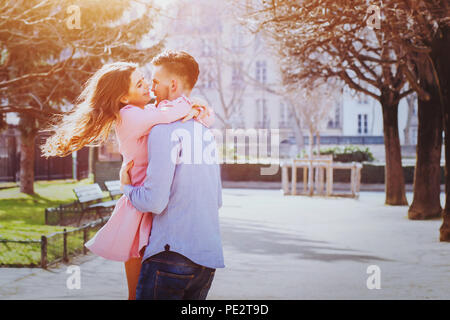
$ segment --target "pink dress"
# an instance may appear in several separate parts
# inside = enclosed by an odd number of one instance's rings
[[[173,101],[163,101],[157,106],[147,106],[143,109],[129,104],[120,110],[121,121],[116,124],[116,135],[119,145],[119,151],[123,157],[122,167],[134,159],[134,164],[129,173],[133,185],[137,186],[143,184],[148,163],[147,148],[148,134],[153,126],[157,124],[174,122],[186,116],[191,109],[191,101],[183,96]],[[124,261],[142,256],[143,250],[148,243],[152,225],[152,213],[142,213],[135,208],[124,194],[118,201],[109,220],[85,246],[95,254],[109,260]],[[212,113],[210,117],[205,117],[201,122],[209,127],[214,119],[211,109],[207,109]]]

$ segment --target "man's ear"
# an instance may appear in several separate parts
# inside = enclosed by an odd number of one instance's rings
[[[178,88],[178,83],[177,79],[172,79],[171,82],[170,87],[170,91],[172,92],[176,92]]]

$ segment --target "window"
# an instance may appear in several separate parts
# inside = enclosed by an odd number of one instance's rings
[[[367,134],[368,132],[368,115],[366,114],[358,114],[358,134]]]
[[[215,84],[213,76],[212,77],[211,73],[208,73],[207,78],[206,84],[206,88],[211,89],[215,88],[214,87],[214,82]]]
[[[416,128],[412,128],[411,130],[411,134],[410,138],[411,138],[410,140],[412,145],[417,145],[418,133],[418,129]]]
[[[334,124],[335,128],[340,128],[340,106],[338,105],[335,110],[335,115]]]
[[[408,96],[406,100],[407,100],[408,106],[408,108],[411,102],[412,102],[413,106],[413,108],[412,112],[413,116],[417,116],[418,114],[418,100],[417,93],[413,92],[410,96]]]
[[[257,51],[261,48],[262,44],[262,38],[261,33],[260,35],[259,33],[255,35],[254,44],[254,50]]]
[[[201,39],[201,56],[206,57],[211,57],[213,54],[213,50],[212,43],[207,39]]]
[[[205,88],[205,79],[204,81],[205,76],[201,74],[200,74],[198,78],[197,82],[195,86],[196,88],[203,89]]]
[[[243,102],[240,98],[236,104],[236,109],[235,107],[233,114],[232,112],[231,118],[232,128],[235,129],[241,128],[245,128],[243,113],[242,114]]]
[[[357,94],[358,96],[358,103],[361,104],[367,104],[369,103],[368,98],[369,97],[365,94],[359,93]]]
[[[232,67],[232,86],[238,86],[242,85],[243,80],[242,71],[243,63],[241,62],[233,62]]]
[[[368,115],[366,114],[364,114],[364,134],[368,134]]]
[[[201,69],[198,81],[196,86],[197,88],[206,89],[213,89],[215,84],[215,78],[213,77],[213,73],[212,66],[209,64],[205,64],[201,66]]]
[[[244,43],[243,45],[244,38],[244,34],[241,26],[236,26],[233,28],[232,41],[232,51],[236,53],[242,53],[244,48]]]
[[[256,80],[261,83],[266,83],[267,77],[267,66],[266,61],[256,61]]]
[[[340,108],[338,104],[335,108],[335,110],[334,117],[331,118],[328,123],[328,128],[333,129],[340,128]]]
[[[257,99],[256,102],[256,127],[264,129],[269,127],[269,123],[268,116],[266,99]]]
[[[214,78],[210,75],[212,74],[208,73],[200,76],[197,85],[197,87],[203,89],[213,89],[214,87]]]
[[[290,119],[291,115],[290,111],[286,103],[281,101],[280,106],[279,125],[280,128],[288,128],[289,126]]]

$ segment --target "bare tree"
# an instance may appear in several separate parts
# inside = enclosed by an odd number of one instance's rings
[[[232,128],[235,116],[241,114],[242,102],[245,93],[249,86],[248,81],[244,78],[244,74],[248,74],[253,62],[242,58],[242,55],[233,48],[228,47],[223,44],[226,43],[220,34],[218,38],[210,42],[211,50],[208,55],[200,58],[203,70],[203,75],[197,88],[202,96],[210,103],[212,99],[219,102],[219,112],[215,114],[225,128]],[[201,38],[204,42],[209,40]],[[227,71],[231,70],[231,74]]]
[[[369,1],[357,0],[352,2],[328,0],[318,1],[306,0],[304,1],[280,1],[266,2],[250,16],[255,21],[256,29],[265,29],[278,42],[283,70],[290,82],[307,81],[336,78],[341,80],[349,87],[357,91],[370,96],[380,102],[383,112],[386,164],[385,170],[386,204],[395,205],[407,205],[401,159],[398,127],[398,102],[414,90],[405,88],[407,80],[400,64],[397,63],[400,53],[397,47],[385,41],[391,31],[382,25],[378,28],[371,27],[366,20]]]
[[[287,86],[288,89],[286,93],[290,103],[294,108],[294,113],[302,122],[302,126],[308,130],[309,136],[309,157],[310,159],[314,158],[314,147],[316,147],[317,155],[320,155],[320,132],[325,129],[333,111],[334,111],[334,101],[336,97],[337,90],[331,83],[318,83],[311,87],[306,87],[300,88]],[[313,192],[313,171],[311,166],[309,169],[309,187],[308,185],[310,196]],[[314,143],[314,136],[316,136],[316,143]]]
[[[404,54],[403,65],[410,84],[419,94],[418,109],[418,125],[417,160],[414,179],[414,197],[408,213],[409,219],[424,219],[437,217],[443,214],[443,223],[440,230],[440,241],[450,241],[450,137],[450,63],[448,57],[450,53],[450,4],[448,0],[411,1],[411,0],[398,1],[390,0],[385,5],[389,8],[396,8],[388,12],[389,16],[389,27],[396,31],[388,40],[396,44]],[[445,133],[445,145],[446,203],[442,213],[440,201],[440,164],[443,129]]]
[[[441,241],[450,241],[450,137],[450,107],[449,103],[450,73],[450,63],[448,57],[450,50],[450,5],[448,0],[392,0],[388,1],[301,1],[273,1],[260,11],[264,16],[262,23],[256,23],[263,27],[286,25],[291,37],[286,37],[284,44],[294,48],[288,55],[298,56],[306,70],[326,77],[336,75],[345,80],[349,86],[370,95],[374,93],[361,86],[355,79],[362,80],[378,89],[376,96],[383,107],[384,128],[386,145],[387,204],[402,204],[402,183],[394,182],[400,179],[401,166],[392,167],[392,162],[399,162],[396,124],[397,120],[395,102],[406,96],[413,90],[417,92],[419,100],[419,129],[417,149],[417,160],[414,182],[414,199],[408,214],[410,219],[424,219],[438,216],[440,211],[439,193],[440,170],[439,166],[442,141],[442,126],[445,131],[446,157],[446,205],[443,212],[444,220],[441,230]],[[324,65],[303,54],[311,54],[316,50],[329,54],[331,59]],[[360,37],[362,29],[369,24],[378,42],[371,46],[371,38]],[[297,20],[301,30],[305,31],[300,38],[288,26]],[[405,77],[411,89],[400,90],[404,84]],[[393,181],[396,186],[393,195],[390,186]],[[293,76],[302,76],[302,72],[293,72]],[[312,50],[302,50],[312,45]],[[331,68],[322,68],[327,65]]]

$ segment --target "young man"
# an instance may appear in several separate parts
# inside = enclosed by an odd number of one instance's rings
[[[136,299],[205,299],[211,286],[216,268],[224,268],[224,263],[219,224],[218,211],[222,204],[220,170],[217,160],[217,151],[213,136],[209,129],[196,121],[190,120],[184,123],[180,121],[169,124],[158,125],[152,128],[148,141],[148,163],[146,179],[141,187],[131,187],[128,172],[129,166],[120,174],[124,192],[135,208],[143,212],[153,213],[153,222],[151,234],[144,255],[136,293]],[[165,99],[172,100],[184,96],[187,100],[198,78],[199,70],[198,64],[192,56],[182,51],[166,51],[153,59],[154,70],[152,82],[152,90],[156,97],[156,104]]]

